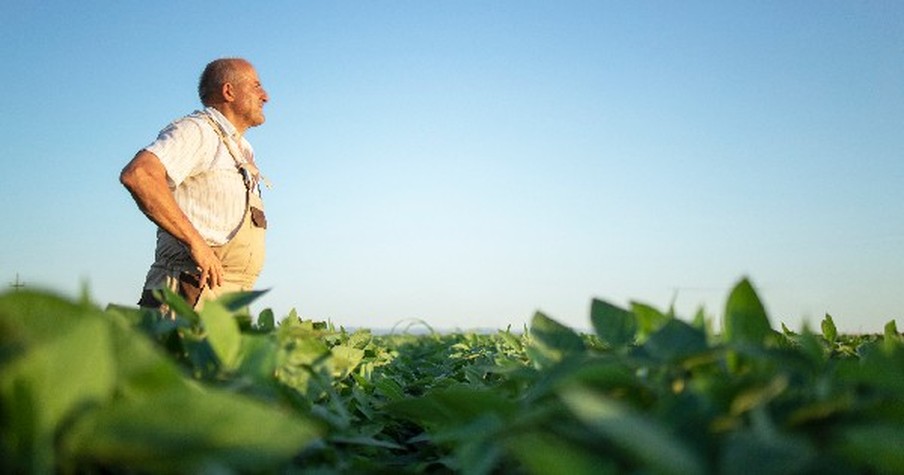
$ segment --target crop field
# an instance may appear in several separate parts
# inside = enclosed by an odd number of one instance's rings
[[[623,474],[797,474],[904,473],[904,342],[893,320],[877,335],[840,335],[828,314],[816,331],[773,326],[751,283],[743,279],[730,291],[717,334],[704,314],[688,320],[638,302],[625,309],[595,299],[589,317],[593,333],[579,333],[538,312],[527,328],[489,333],[374,334],[301,319],[293,313],[275,323],[273,312],[264,309],[253,326],[245,309],[260,293],[238,294],[207,305],[197,314],[171,292],[163,297],[179,316],[165,320],[158,313],[118,307],[98,308],[86,298],[75,301],[40,292],[10,292],[0,296],[0,470],[4,473],[306,473]]]

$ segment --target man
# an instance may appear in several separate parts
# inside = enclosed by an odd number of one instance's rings
[[[225,58],[208,63],[201,76],[198,89],[204,109],[176,121],[161,131],[156,141],[137,153],[120,175],[120,181],[129,191],[144,214],[158,226],[155,259],[148,273],[139,305],[146,307],[160,307],[153,291],[166,287],[178,292],[197,309],[204,301],[216,298],[224,293],[251,289],[263,266],[265,220],[259,184],[263,178],[255,163],[253,149],[243,135],[247,129],[264,124],[263,106],[269,99],[253,66],[242,58]]]

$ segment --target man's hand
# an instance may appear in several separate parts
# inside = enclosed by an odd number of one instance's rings
[[[199,283],[202,287],[206,285],[211,288],[219,287],[222,284],[224,271],[221,262],[210,247],[202,241],[199,245],[194,246],[190,248],[191,257],[196,264],[200,273],[199,279]]]

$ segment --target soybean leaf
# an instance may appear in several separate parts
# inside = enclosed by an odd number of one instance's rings
[[[225,294],[217,299],[229,312],[237,312],[246,308],[247,307],[261,296],[269,292],[269,288],[264,290],[246,291],[229,293]]]
[[[899,423],[875,423],[871,424],[862,424],[844,429],[839,438],[838,450],[861,467],[862,473],[904,473],[904,430]]]
[[[533,346],[546,360],[554,362],[559,361],[567,356],[581,353],[585,350],[585,346],[580,336],[570,328],[537,311],[532,320],[530,332],[535,344]]]
[[[897,329],[895,320],[890,320],[884,327],[884,331],[883,346],[885,351],[889,353],[893,352],[901,346],[902,338]]]
[[[275,409],[239,395],[213,390],[198,391],[176,389],[156,395],[152,398],[124,399],[95,411],[77,422],[64,442],[65,451],[72,456],[95,460],[106,466],[158,473],[196,473],[208,467],[209,462],[235,470],[265,471],[287,461],[318,435],[320,429],[309,420]]]
[[[727,301],[723,324],[723,332],[727,342],[736,343],[748,343],[758,345],[763,345],[767,337],[772,331],[765,309],[751,284],[747,279],[743,279],[732,290]]]
[[[254,381],[261,385],[269,385],[273,383],[273,377],[277,364],[276,365],[277,345],[273,340],[264,336],[256,335],[244,335],[243,333],[242,338],[238,370],[240,374],[248,376]]]
[[[670,319],[659,330],[652,334],[643,346],[650,355],[663,361],[673,361],[708,350],[706,336],[703,331],[677,319]]]
[[[275,327],[275,318],[273,310],[269,308],[267,308],[260,312],[257,323],[260,331],[265,332],[270,332],[274,331]]]
[[[237,323],[233,316],[223,305],[220,301],[205,302],[200,314],[200,318],[203,323],[210,345],[225,368],[234,369],[237,365],[241,347],[241,333]]]
[[[2,407],[4,424],[18,436],[17,450],[10,454],[21,468],[37,473],[49,473],[54,464],[54,436],[64,421],[73,416],[81,407],[104,403],[112,394],[115,382],[115,365],[107,322],[94,315],[82,315],[75,312],[65,316],[74,320],[65,334],[28,346],[20,357],[4,367],[0,381],[0,407]]]
[[[664,314],[658,310],[646,304],[635,302],[631,302],[631,310],[636,317],[637,325],[637,336],[640,340],[644,339],[670,321],[672,318]]]
[[[355,369],[364,357],[364,351],[359,349],[344,345],[336,345],[330,349],[332,357],[331,362],[333,372],[333,376],[339,378],[343,377]]]
[[[745,474],[749,473],[766,474],[787,474],[810,473],[813,464],[816,460],[816,451],[814,446],[804,439],[783,434],[773,434],[769,437],[764,437],[749,431],[736,433],[727,437],[721,459],[719,473],[730,474]]]
[[[637,319],[633,313],[598,299],[593,299],[591,306],[591,321],[598,337],[612,348],[622,348],[634,342],[638,326]]]
[[[572,387],[563,391],[561,398],[576,417],[589,428],[604,437],[625,452],[627,457],[648,471],[657,473],[681,475],[705,473],[704,466],[699,456],[688,448],[665,427],[653,420],[633,411],[612,399],[580,387]]]
[[[161,293],[159,297],[175,314],[184,318],[189,321],[192,325],[199,323],[199,318],[197,312],[179,295],[167,287],[155,292]]]
[[[821,327],[823,334],[823,336],[830,345],[834,345],[836,341],[837,337],[837,329],[831,316],[827,313],[821,323]]]
[[[134,397],[151,394],[178,386],[185,386],[187,382],[173,360],[165,356],[159,347],[139,333],[128,327],[113,314],[108,313],[111,320],[111,332],[117,371],[117,391],[124,397]]]
[[[387,376],[383,376],[375,379],[373,383],[377,390],[392,401],[399,401],[405,398],[404,390],[402,388],[396,381]]]
[[[532,431],[515,435],[507,440],[506,444],[510,451],[525,467],[529,473],[540,475],[555,473],[574,475],[603,475],[619,473],[615,464],[610,460],[606,460],[572,442],[553,435],[542,432]]]
[[[402,400],[387,404],[386,409],[392,413],[422,425],[426,428],[436,431],[448,429],[466,424],[484,414],[511,415],[516,406],[512,402],[495,392],[457,386],[432,391],[422,397]]]

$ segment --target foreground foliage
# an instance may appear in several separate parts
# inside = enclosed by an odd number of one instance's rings
[[[240,294],[208,305],[198,314],[170,293],[164,297],[180,316],[170,321],[154,313],[114,307],[102,311],[87,302],[73,302],[47,294],[20,292],[0,296],[0,469],[5,473],[89,472],[218,473],[660,473],[691,474],[720,473],[904,473],[904,345],[893,321],[881,336],[839,336],[829,315],[821,322],[821,334],[774,330],[751,284],[744,279],[729,294],[718,336],[701,313],[691,323],[641,303],[625,309],[594,299],[591,308],[592,334],[581,334],[538,312],[526,332],[373,335],[365,329],[352,332],[291,314],[275,325],[272,312],[265,310],[253,326],[243,309],[259,294]]]

